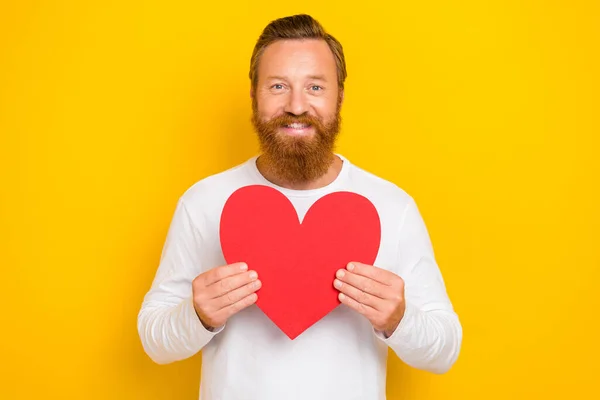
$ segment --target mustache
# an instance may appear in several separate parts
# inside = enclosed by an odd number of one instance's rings
[[[317,118],[313,116],[306,114],[298,115],[288,114],[284,114],[274,118],[269,122],[273,125],[279,126],[288,125],[295,123],[312,125],[317,126],[321,125],[321,121]]]

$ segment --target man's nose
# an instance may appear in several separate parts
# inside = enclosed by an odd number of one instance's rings
[[[307,112],[309,107],[308,106],[308,102],[306,96],[303,92],[298,90],[290,91],[285,107],[285,111],[292,114],[297,115],[301,115]]]

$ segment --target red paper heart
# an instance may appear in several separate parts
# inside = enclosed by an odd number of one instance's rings
[[[236,190],[225,203],[220,222],[220,237],[223,253],[227,263],[246,262],[250,269],[256,270],[263,286],[258,291],[257,306],[291,339],[295,338],[339,305],[338,292],[333,286],[336,270],[345,267],[351,260],[373,265],[380,247],[380,220],[374,205],[363,196],[349,192],[337,192],[326,195],[315,202],[306,214],[301,224],[293,206],[283,194],[275,189],[260,185],[252,185]]]

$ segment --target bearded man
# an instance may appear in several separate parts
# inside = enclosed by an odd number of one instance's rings
[[[261,145],[261,154],[230,169],[198,181],[179,198],[155,278],[143,301],[138,318],[138,330],[145,352],[155,363],[164,364],[186,359],[202,351],[200,400],[278,400],[385,399],[388,348],[411,367],[439,374],[448,371],[457,360],[462,340],[462,327],[447,294],[444,281],[436,262],[425,224],[412,197],[397,186],[358,167],[334,149],[341,122],[340,112],[344,96],[346,65],[342,45],[312,17],[302,14],[271,21],[258,39],[250,63],[252,122]],[[256,185],[273,189],[290,201],[300,222],[318,200],[337,192],[354,193],[367,198],[377,211],[380,223],[377,258],[373,264],[352,260],[338,269],[325,284],[333,287],[340,304],[291,340],[257,305],[262,289],[270,289],[252,265],[243,261],[226,263],[220,238],[220,223],[225,203],[239,189]],[[280,282],[306,281],[305,269],[290,270],[281,268],[286,274]],[[314,294],[312,283],[293,295],[308,298]],[[292,320],[301,310],[284,310]]]

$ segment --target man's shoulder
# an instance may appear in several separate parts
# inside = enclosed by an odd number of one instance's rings
[[[223,201],[234,191],[242,186],[253,183],[253,177],[251,168],[254,157],[231,167],[207,176],[195,182],[184,191],[181,196],[181,200],[189,205],[200,205],[212,202],[218,202]]]
[[[350,172],[351,180],[353,186],[358,191],[362,192],[370,197],[373,197],[398,204],[399,203],[406,204],[413,201],[412,196],[403,188],[398,184],[371,171],[355,164],[352,164]]]

